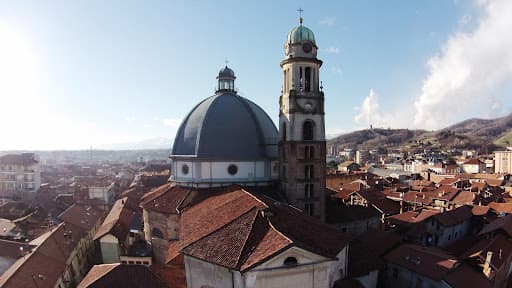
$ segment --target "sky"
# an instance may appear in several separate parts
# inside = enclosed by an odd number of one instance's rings
[[[277,124],[282,75],[279,63],[284,57],[284,42],[289,31],[298,24],[298,9],[303,8],[304,25],[313,30],[319,49],[318,57],[324,62],[320,76],[324,87],[327,137],[369,127],[439,129],[468,118],[496,118],[512,112],[512,0],[357,1],[237,1],[231,0],[201,1],[23,0],[0,0],[0,150],[15,149],[89,149],[107,144],[133,142],[157,138],[173,139],[181,121],[198,102],[213,94],[218,71],[227,63],[237,74],[236,85],[240,94],[261,106]]]

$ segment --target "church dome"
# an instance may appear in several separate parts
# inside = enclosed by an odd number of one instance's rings
[[[224,90],[219,90],[216,95],[207,98],[198,104],[188,115],[182,123],[177,133],[172,150],[171,157],[176,156],[192,157],[198,159],[225,160],[252,160],[277,158],[277,146],[278,132],[270,117],[257,105],[249,100],[238,95],[234,91]]]
[[[306,42],[310,42],[316,45],[314,34],[310,29],[301,24],[298,26],[293,28],[289,33],[287,39],[287,44],[293,44]]]

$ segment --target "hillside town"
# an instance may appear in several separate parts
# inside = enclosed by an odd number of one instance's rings
[[[451,146],[426,140],[397,141],[382,145],[363,143],[349,145],[325,139],[325,100],[328,96],[320,79],[321,60],[317,58],[319,49],[313,31],[304,25],[301,8],[299,21],[284,38],[284,57],[279,63],[282,81],[277,125],[258,104],[238,94],[235,79],[244,78],[226,64],[210,79],[216,81],[215,92],[198,102],[181,121],[170,150],[141,152],[92,151],[0,152],[0,287],[70,288],[137,287],[179,288],[328,287],[386,287],[503,288],[512,286],[512,148],[505,145],[482,148]]]

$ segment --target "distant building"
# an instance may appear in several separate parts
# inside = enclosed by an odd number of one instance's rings
[[[494,161],[495,173],[512,173],[512,151],[495,151],[494,154]]]
[[[2,192],[10,194],[17,192],[37,192],[41,183],[41,171],[39,161],[37,157],[34,153],[23,153],[21,154],[9,154],[0,157],[0,193]]]
[[[479,173],[485,170],[485,164],[480,161],[479,159],[473,158],[466,161],[461,165],[461,169],[463,173]]]

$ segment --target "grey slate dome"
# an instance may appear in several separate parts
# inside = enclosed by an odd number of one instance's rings
[[[234,71],[231,69],[226,65],[225,67],[220,70],[218,75],[217,79],[223,77],[236,78],[235,75]]]
[[[182,123],[177,133],[172,150],[171,157],[192,157],[202,159],[223,160],[227,161],[236,160],[248,160],[271,159],[277,158],[277,146],[278,132],[270,117],[257,105],[249,100],[238,95],[232,91],[218,91],[216,95],[207,98],[198,104],[188,115]]]

